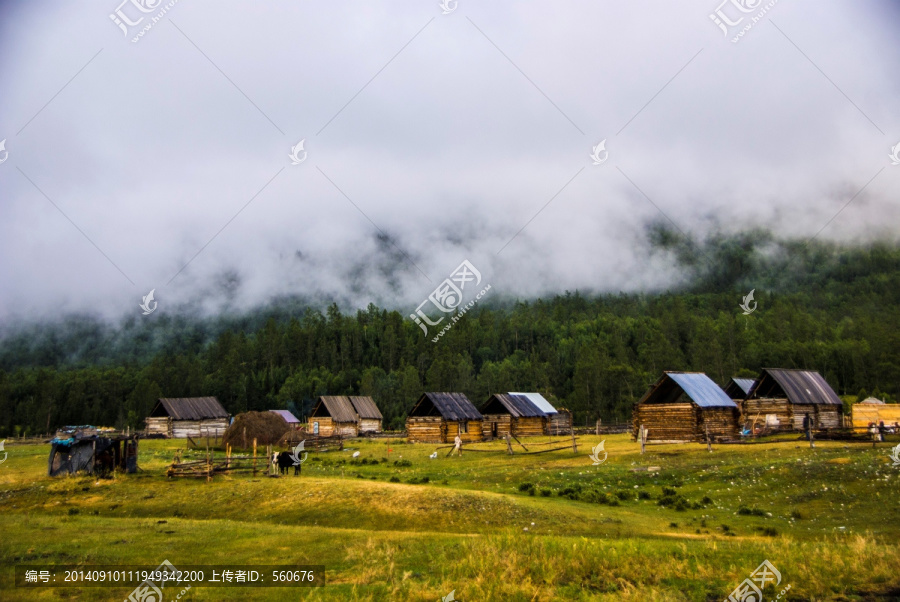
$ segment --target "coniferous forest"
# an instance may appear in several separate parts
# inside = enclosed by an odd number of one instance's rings
[[[386,428],[400,429],[412,405],[423,391],[462,391],[478,406],[493,392],[538,391],[551,395],[557,405],[571,410],[576,425],[629,420],[632,406],[665,369],[704,371],[721,384],[733,376],[752,376],[761,367],[818,369],[839,394],[852,401],[871,394],[894,402],[900,395],[900,248],[884,243],[852,247],[778,240],[758,232],[692,244],[661,230],[652,235],[655,251],[669,254],[673,269],[685,274],[684,283],[675,289],[629,294],[570,292],[528,301],[499,290],[471,311],[435,344],[407,317],[413,308],[384,309],[371,304],[364,310],[343,313],[336,305],[289,297],[239,315],[195,316],[185,311],[124,318],[115,325],[92,316],[69,316],[51,323],[27,323],[5,330],[0,341],[0,437],[45,433],[62,424],[89,424],[139,428],[159,397],[216,396],[230,412],[284,408],[304,417],[319,394],[372,394],[384,414]],[[750,289],[755,289],[756,311],[744,316],[738,305]]]

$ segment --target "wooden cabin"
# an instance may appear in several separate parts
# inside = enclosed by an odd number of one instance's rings
[[[746,398],[756,380],[752,378],[741,378],[733,377],[727,385],[723,389],[728,396],[730,398],[740,404]]]
[[[822,429],[841,428],[842,422],[843,402],[818,372],[805,370],[768,369],[763,370],[747,397],[742,404],[742,411],[744,419],[751,427],[756,424],[764,425],[775,430],[791,430],[802,431],[804,418],[809,415],[813,428]]]
[[[409,442],[453,443],[458,433],[464,443],[483,441],[483,416],[463,393],[424,393],[412,409],[406,421],[407,437]]]
[[[534,405],[548,417],[545,423],[544,434],[549,435],[567,435],[572,433],[572,418],[571,414],[567,409],[555,407],[539,393],[531,392],[511,392],[510,395],[524,396]]]
[[[347,396],[320,396],[309,418],[311,434],[322,436],[334,436],[355,437],[361,434],[373,432],[382,432],[382,415],[371,397]]]
[[[868,428],[871,423],[879,424],[883,421],[886,427],[892,427],[896,424],[900,424],[900,404],[887,404],[883,401],[873,397],[869,397],[863,401],[853,404],[851,408],[851,414],[852,426],[857,429]]]
[[[104,432],[90,426],[67,426],[58,430],[55,437],[50,441],[51,446],[48,461],[48,477],[83,472],[94,475],[105,475],[115,471],[121,471],[127,473],[136,473],[138,469],[138,439],[136,435],[126,435]]]
[[[269,412],[279,415],[287,423],[290,428],[294,430],[298,430],[302,428],[302,423],[290,411],[286,410],[269,410]]]
[[[508,432],[516,437],[529,436],[537,436],[545,433],[548,416],[534,405],[526,396],[517,394],[493,394],[479,411],[483,416],[483,433],[485,438],[493,438],[504,437]]]
[[[633,416],[633,433],[636,440],[641,425],[647,430],[647,440],[659,442],[706,442],[708,433],[710,441],[726,438],[737,438],[739,434],[739,407],[719,386],[703,373],[691,372],[665,372],[634,407]]]
[[[222,435],[229,425],[230,416],[215,397],[198,397],[196,398],[160,398],[157,404],[145,420],[148,434],[161,434],[170,438],[205,437],[217,437]]]

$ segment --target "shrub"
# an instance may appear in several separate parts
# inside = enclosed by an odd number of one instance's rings
[[[550,497],[552,494],[552,490],[547,488],[542,488],[540,491],[540,495],[544,497]]]
[[[623,501],[632,500],[634,496],[631,492],[623,490],[616,490],[615,495],[618,499]]]
[[[756,508],[749,508],[746,506],[740,506],[737,512],[740,515],[749,515],[762,517],[766,516],[765,512],[760,509]]]
[[[707,505],[712,504],[713,500],[708,496],[704,496],[701,500],[700,503],[703,505]]]
[[[778,532],[775,528],[766,526],[767,527],[759,527],[758,530],[760,530],[763,535],[767,536],[774,537],[778,536]]]
[[[797,510],[793,510],[790,514],[791,518],[798,520],[801,520],[803,517],[801,513]]]
[[[638,499],[643,500],[647,500],[652,499],[652,495],[649,492],[645,491],[639,491],[638,494]]]
[[[390,476],[389,482],[394,483],[399,483],[402,481],[396,476],[392,476],[391,478]]]
[[[412,465],[411,461],[403,459],[399,460],[397,460],[392,463],[396,466],[401,467],[408,467],[412,466]]]
[[[675,496],[677,492],[672,488],[667,487],[663,487],[662,490],[662,495],[665,496]]]
[[[526,492],[533,491],[535,487],[536,486],[532,483],[528,482],[523,482],[525,483],[520,483],[518,486],[518,490],[521,492]]]
[[[678,523],[674,522],[670,522],[669,527],[672,528],[677,528],[679,527]]]

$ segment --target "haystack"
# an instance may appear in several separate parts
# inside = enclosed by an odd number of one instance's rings
[[[284,419],[278,414],[266,411],[250,411],[236,415],[234,421],[225,432],[223,439],[225,444],[238,448],[251,448],[255,437],[258,445],[268,445],[277,443],[290,428]]]

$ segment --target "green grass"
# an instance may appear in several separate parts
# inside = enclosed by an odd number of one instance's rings
[[[328,585],[315,589],[194,587],[189,600],[437,600],[454,589],[458,600],[722,600],[766,558],[774,563],[791,589],[785,600],[848,600],[900,596],[900,507],[897,494],[900,469],[890,466],[887,442],[875,450],[869,445],[817,442],[815,449],[790,437],[763,445],[719,446],[711,454],[701,445],[652,446],[644,456],[626,435],[606,436],[607,462],[594,467],[586,454],[601,438],[579,437],[580,452],[558,451],[534,456],[468,452],[459,457],[427,458],[436,446],[389,441],[348,441],[346,451],[309,455],[301,477],[219,476],[212,480],[167,480],[163,473],[182,441],[142,441],[139,474],[105,479],[45,477],[47,446],[18,446],[7,441],[8,460],[0,466],[0,596],[3,600],[124,599],[132,588],[19,590],[11,586],[15,564],[139,564],[154,567],[166,558],[174,564],[324,564]],[[506,443],[477,445],[500,452]],[[659,471],[634,470],[658,465]]]

